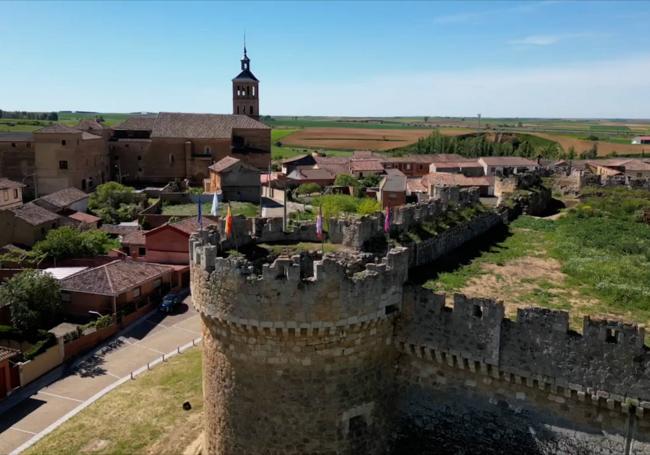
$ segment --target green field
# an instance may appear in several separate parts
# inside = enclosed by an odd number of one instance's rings
[[[425,127],[425,126],[418,126],[410,125],[404,122],[390,119],[377,119],[361,120],[345,119],[323,118],[299,117],[277,117],[273,118],[267,118],[263,119],[264,123],[274,128],[291,128],[296,129],[310,127],[362,128],[381,129],[415,129]],[[422,122],[421,116],[418,121]]]
[[[482,254],[466,265],[440,275],[427,283],[426,287],[449,292],[485,289],[501,282],[494,290],[509,306],[534,305],[570,310],[576,323],[583,314],[620,318],[646,324],[650,322],[650,226],[639,221],[643,210],[650,210],[650,192],[623,188],[607,189],[598,188],[585,190],[582,203],[555,220],[521,217],[510,225],[512,235]],[[532,270],[532,266],[539,267],[539,271]]]
[[[198,203],[190,203],[188,204],[163,205],[162,212],[163,215],[180,216],[198,216]],[[259,205],[248,202],[240,202],[234,201],[229,203],[233,215],[242,215],[248,217],[254,217],[260,214]],[[206,216],[210,214],[212,203],[210,202],[206,202],[202,204],[202,214]],[[227,211],[228,203],[221,203],[219,207],[219,216],[225,216]]]
[[[200,349],[195,348],[177,356],[107,394],[53,431],[24,453],[30,455],[56,455],[86,453],[115,454],[181,454],[198,436],[202,428],[203,403],[202,388],[202,365]],[[188,400],[193,408],[186,412],[181,405]]]

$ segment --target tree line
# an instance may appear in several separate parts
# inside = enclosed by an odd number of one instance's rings
[[[40,112],[18,111],[8,111],[0,109],[0,118],[13,119],[41,120],[58,121],[58,112]]]
[[[549,159],[570,158],[594,158],[597,154],[597,146],[593,146],[591,150],[585,151],[577,154],[573,148],[564,153],[557,143],[553,142],[541,144],[535,144],[515,136],[509,141],[500,143],[490,140],[484,135],[459,137],[447,136],[442,135],[438,132],[434,132],[430,136],[419,139],[416,143],[399,150],[400,153],[421,154],[435,154],[444,153],[457,154],[464,157],[473,158],[483,156],[518,156],[533,159],[540,157]]]

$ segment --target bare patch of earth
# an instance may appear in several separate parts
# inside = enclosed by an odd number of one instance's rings
[[[514,319],[518,308],[536,306],[569,311],[570,315],[570,324],[573,329],[582,331],[582,320],[585,315],[610,319],[621,319],[623,315],[616,315],[601,311],[602,307],[599,300],[582,295],[579,290],[567,284],[565,275],[561,270],[561,264],[553,258],[525,256],[508,262],[502,265],[492,264],[482,264],[482,274],[473,278],[459,291],[467,295],[494,299],[503,301],[508,318]]]

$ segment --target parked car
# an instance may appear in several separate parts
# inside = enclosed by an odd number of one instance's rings
[[[189,288],[175,288],[163,297],[162,303],[160,305],[160,310],[165,313],[173,313],[184,300],[188,296],[191,294]]]

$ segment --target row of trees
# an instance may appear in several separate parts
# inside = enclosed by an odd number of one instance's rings
[[[539,157],[550,159],[592,159],[598,156],[598,147],[596,143],[588,150],[577,152],[574,147],[570,147],[566,152],[562,151],[558,144],[554,142],[546,142],[539,144],[534,144],[529,141],[515,136],[509,141],[500,143],[492,141],[485,135],[459,137],[445,136],[435,131],[432,135],[422,138],[412,145],[401,150],[406,153],[422,154],[445,153],[454,153],[466,157],[495,156],[519,156],[532,159]]]
[[[5,111],[0,109],[0,118],[17,119],[40,120],[58,121],[59,117],[57,112],[39,112],[17,111]]]

